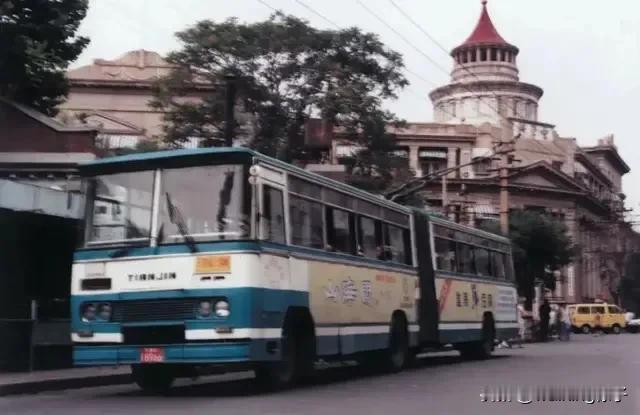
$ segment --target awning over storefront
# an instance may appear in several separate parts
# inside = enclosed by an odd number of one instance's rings
[[[79,194],[16,182],[8,180],[0,180],[0,208],[16,211],[28,212],[74,219],[81,219],[83,210],[83,196]]]

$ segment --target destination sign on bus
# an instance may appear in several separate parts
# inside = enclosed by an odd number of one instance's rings
[[[159,273],[146,273],[132,274],[128,274],[128,279],[130,282],[147,281],[157,281],[170,280],[174,280],[178,277],[175,272],[163,272]]]

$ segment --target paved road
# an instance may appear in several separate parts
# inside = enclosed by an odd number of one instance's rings
[[[243,415],[254,414],[350,414],[383,415],[424,414],[602,414],[640,414],[640,335],[596,336],[573,335],[571,342],[527,345],[522,349],[499,350],[494,358],[486,361],[464,362],[453,353],[428,357],[420,361],[416,367],[395,375],[371,375],[352,368],[327,370],[311,385],[278,393],[262,393],[256,390],[246,374],[208,378],[195,384],[184,383],[175,388],[170,396],[163,397],[145,396],[132,385],[93,388],[0,398],[0,414],[75,414],[207,414]],[[522,404],[481,402],[482,386],[494,387],[499,385],[526,386],[549,385],[568,386],[627,386],[629,396],[622,396],[619,403],[607,402],[590,405],[580,402]]]

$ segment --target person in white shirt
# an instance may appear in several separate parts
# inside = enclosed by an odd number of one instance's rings
[[[549,314],[549,325],[548,330],[550,337],[554,335],[558,330],[557,331],[558,324],[557,326],[558,320],[558,312],[556,311],[557,305],[554,304],[551,308],[551,310]]]

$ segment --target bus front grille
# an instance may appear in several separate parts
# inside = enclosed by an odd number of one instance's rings
[[[132,322],[161,321],[172,321],[189,320],[195,318],[195,310],[201,299],[194,298],[188,299],[168,299],[146,300],[125,301],[113,303],[113,311],[111,321],[123,323]]]
[[[167,326],[155,326],[133,327],[125,327],[122,329],[124,344],[129,345],[152,345],[175,344],[180,344],[185,343],[185,325],[169,325]]]

